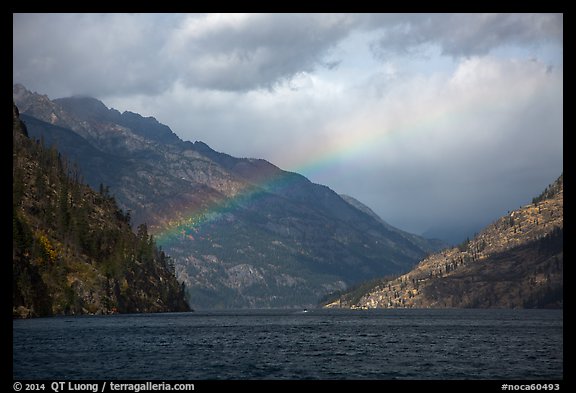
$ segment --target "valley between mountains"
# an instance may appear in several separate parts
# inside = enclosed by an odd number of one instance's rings
[[[129,112],[121,113],[90,97],[74,97],[50,100],[47,96],[28,91],[23,85],[14,85],[13,98],[30,138],[47,147],[52,147],[72,163],[76,163],[78,180],[115,199],[125,220],[131,223],[133,230],[145,228],[150,237],[170,259],[177,280],[185,285],[189,305],[196,309],[291,307],[311,307],[330,294],[379,277],[403,274],[418,264],[424,257],[445,247],[441,241],[426,239],[400,230],[389,225],[360,202],[350,197],[339,195],[326,186],[315,184],[299,174],[285,171],[262,159],[233,157],[213,150],[203,142],[182,141],[171,129],[152,118]],[[109,241],[103,238],[96,247],[106,248]],[[67,290],[71,293],[79,289],[71,284]]]
[[[14,314],[22,317],[61,314],[167,311],[200,309],[316,307],[319,302],[327,308],[563,308],[563,174],[530,203],[509,212],[457,247],[448,248],[441,241],[428,239],[392,227],[361,202],[258,158],[238,158],[215,151],[203,142],[182,141],[171,129],[152,118],[107,108],[103,103],[91,97],[72,97],[53,100],[15,84],[12,95],[20,113],[15,109],[14,131],[13,224]]]

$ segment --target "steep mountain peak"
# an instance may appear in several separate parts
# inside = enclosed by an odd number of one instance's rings
[[[100,119],[104,118],[107,119],[111,117],[116,117],[120,113],[114,110],[112,111],[108,109],[104,103],[97,99],[89,96],[81,95],[77,95],[77,96],[55,99],[54,102],[58,104],[64,109],[75,114],[78,117],[93,119]]]
[[[67,111],[58,103],[54,100],[50,100],[47,95],[43,95],[27,90],[22,84],[15,84],[13,87],[13,98],[14,102],[18,107],[21,113],[43,121],[50,124],[70,129],[85,137],[90,136],[90,130],[86,122],[81,121],[71,113]]]
[[[14,84],[13,89],[13,97],[15,104],[19,107],[21,112],[48,123],[73,130],[88,140],[103,142],[102,138],[112,138],[111,145],[119,148],[122,153],[126,150],[148,150],[148,142],[175,144],[183,142],[168,126],[160,123],[153,117],[143,117],[136,113],[128,111],[121,113],[117,109],[109,108],[101,101],[93,97],[81,95],[51,100],[46,96],[31,92],[20,84]]]
[[[52,124],[62,125],[62,123],[67,123],[60,115],[61,110],[59,106],[49,99],[48,95],[42,95],[28,90],[21,84],[15,84],[13,87],[13,99],[15,104],[21,113],[26,113],[30,115],[41,119]]]
[[[144,117],[139,114],[129,111],[120,112],[113,108],[109,108],[102,102],[95,98],[87,96],[73,96],[75,97],[62,98],[54,100],[55,103],[59,104],[62,108],[76,117],[91,122],[93,127],[102,127],[106,123],[110,123],[124,127],[128,129],[134,134],[155,142],[175,144],[181,142],[180,138],[167,126],[160,123],[153,117]]]
[[[129,111],[125,111],[115,120],[121,125],[130,129],[136,134],[156,142],[168,144],[177,144],[182,143],[182,140],[167,126],[161,123],[155,117],[144,117],[137,113]]]
[[[200,152],[204,153],[208,152],[209,153],[215,153],[215,152],[210,146],[205,143],[201,141],[195,141],[193,144],[194,149]]]
[[[13,85],[13,99],[16,101],[22,101],[23,99],[24,98],[32,93],[25,88],[26,87],[21,84],[17,83]]]

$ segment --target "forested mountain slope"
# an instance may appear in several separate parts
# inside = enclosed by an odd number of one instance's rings
[[[156,245],[145,224],[139,226],[137,234],[131,230],[129,214],[122,211],[104,185],[97,193],[84,184],[78,167],[71,164],[55,148],[46,148],[42,141],[34,142],[28,138],[26,127],[19,121],[18,110],[13,106],[13,238],[12,287],[13,315],[17,317],[44,316],[63,314],[97,314],[143,312],[189,311],[183,286],[176,281],[173,263]]]

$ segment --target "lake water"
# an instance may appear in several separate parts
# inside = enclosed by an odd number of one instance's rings
[[[154,379],[177,380],[235,379],[541,379],[563,379],[563,313],[557,310],[313,310],[307,312],[278,310],[231,311],[101,316],[60,317],[13,321],[13,379]]]

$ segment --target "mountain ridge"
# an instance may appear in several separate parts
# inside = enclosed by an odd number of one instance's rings
[[[338,294],[335,299],[326,302],[325,308],[387,308],[492,307],[523,308],[536,307],[561,308],[563,303],[563,174],[539,196],[533,199],[532,203],[508,213],[483,229],[479,234],[456,247],[443,250],[424,259],[412,271],[397,277],[381,279],[365,285],[353,292]]]
[[[138,124],[110,123],[120,113],[84,115],[94,105],[99,113],[104,108],[94,102],[72,98],[49,101],[47,97],[24,91],[24,86],[14,86],[14,96],[23,101],[24,114],[36,118],[28,125],[34,138],[44,138],[47,144],[54,142],[55,126],[66,127],[104,155],[86,156],[75,151],[65,138],[59,139],[59,147],[77,161],[90,184],[107,183],[123,210],[131,211],[134,224],[146,223],[163,248],[174,258],[178,277],[186,282],[193,308],[282,307],[312,306],[327,293],[377,275],[406,271],[424,255],[438,248],[438,243],[404,236],[345,201],[328,187],[315,184],[300,174],[285,171],[262,159],[236,158],[214,150],[202,142],[186,142],[169,137],[174,142],[164,143],[162,137],[148,137],[158,132],[168,135],[169,126],[161,126],[154,120],[140,116]]]

